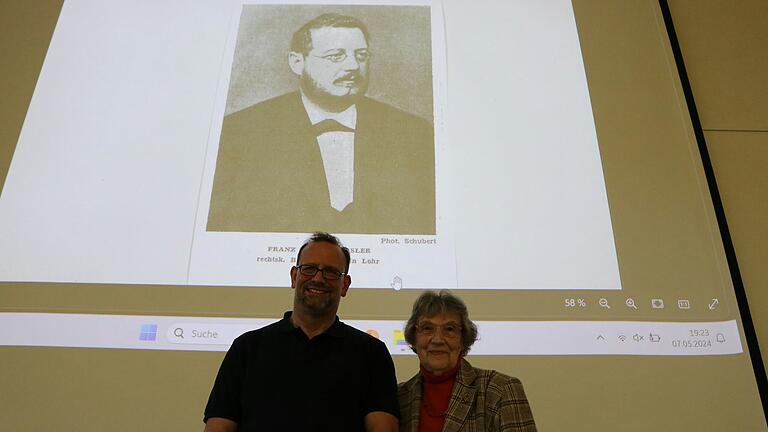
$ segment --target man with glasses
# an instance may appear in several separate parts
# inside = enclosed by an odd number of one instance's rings
[[[399,414],[393,361],[384,343],[368,334],[342,323],[336,315],[341,297],[345,297],[351,282],[349,274],[350,253],[335,236],[325,233],[314,233],[298,251],[297,265],[291,268],[291,285],[294,291],[293,312],[286,312],[282,320],[261,329],[245,333],[236,339],[223,360],[205,410],[205,432],[258,431],[397,431]]]
[[[324,14],[306,23],[293,35],[288,60],[289,69],[298,77],[299,91],[276,97],[227,116],[223,123],[208,222],[208,231],[303,232],[310,226],[336,232],[391,234],[435,234],[435,186],[433,128],[426,120],[366,97],[373,54],[369,47],[369,35],[366,26],[356,18],[337,14]]]

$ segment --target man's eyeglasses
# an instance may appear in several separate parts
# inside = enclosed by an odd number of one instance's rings
[[[320,56],[313,55],[313,56],[335,63],[340,63],[347,59],[348,55],[346,51],[342,50],[342,51],[332,53]],[[371,55],[369,51],[365,50],[357,50],[354,54],[356,60],[360,63],[365,63],[370,59]]]
[[[321,269],[318,266],[307,264],[296,266],[301,274],[308,277],[314,277],[318,271],[321,271],[324,279],[329,280],[337,280],[347,273],[345,273],[329,267]]]
[[[454,339],[459,337],[461,335],[462,327],[455,323],[449,323],[442,325],[438,325],[430,323],[423,323],[416,326],[417,334],[426,337],[433,337],[439,330],[444,338]]]

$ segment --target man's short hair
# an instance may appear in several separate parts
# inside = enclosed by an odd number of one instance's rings
[[[438,292],[429,290],[422,293],[414,303],[411,315],[405,326],[404,333],[405,338],[415,353],[416,351],[416,333],[418,321],[421,317],[432,317],[440,313],[455,314],[459,316],[461,328],[461,354],[466,355],[478,338],[478,330],[476,326],[469,317],[468,309],[465,303],[457,296],[446,290],[441,290]]]
[[[327,27],[342,28],[356,28],[361,30],[367,43],[369,39],[369,34],[367,28],[361,21],[354,17],[342,15],[334,13],[327,13],[317,17],[306,23],[294,33],[291,42],[290,51],[307,55],[312,48],[312,41],[311,30]]]
[[[298,252],[296,262],[298,266],[301,254],[305,247],[311,243],[318,242],[325,242],[339,247],[344,255],[346,263],[345,273],[348,273],[350,264],[350,252],[348,248],[343,245],[339,239],[335,236],[326,232],[315,232],[303,243]]]

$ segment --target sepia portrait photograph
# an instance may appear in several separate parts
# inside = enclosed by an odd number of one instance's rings
[[[432,72],[431,15],[429,6],[307,5],[243,5],[238,31],[220,136],[207,223],[208,232],[304,232],[316,230],[353,234],[393,234],[436,235],[434,112]]]

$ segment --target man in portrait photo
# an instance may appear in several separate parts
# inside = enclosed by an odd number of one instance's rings
[[[372,69],[377,59],[367,25],[356,17],[335,13],[321,13],[294,31],[284,63],[285,74],[291,74],[299,89],[251,105],[225,116],[222,127],[207,226],[207,231],[250,232],[304,232],[316,229],[345,233],[436,235],[435,193],[435,152],[433,126],[428,120],[367,96]],[[382,78],[382,83],[392,79],[409,80],[407,76]],[[389,47],[388,53],[397,53],[397,47]],[[258,80],[272,80],[271,76],[261,76]],[[430,36],[428,28],[419,34]],[[428,109],[431,117],[431,89]],[[272,26],[282,25],[273,18]]]

